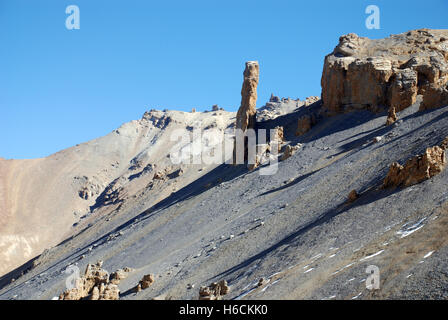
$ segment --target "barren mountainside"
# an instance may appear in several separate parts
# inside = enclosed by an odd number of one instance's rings
[[[341,37],[334,51],[325,57],[322,78],[322,97],[309,97],[305,100],[273,97],[256,110],[258,76],[263,70],[263,63],[248,62],[244,73],[241,106],[237,113],[218,109],[207,112],[147,111],[140,120],[129,122],[105,136],[56,153],[46,158],[26,160],[0,160],[0,299],[45,299],[60,298],[123,299],[408,299],[448,297],[448,177],[445,151],[448,145],[448,30],[421,29],[407,32],[384,39],[372,40],[352,34]],[[191,148],[193,158],[199,152],[193,147],[196,128],[225,140],[224,154],[231,159],[235,144],[229,135],[235,129],[272,129],[276,134],[258,147],[255,162],[243,165],[173,163],[172,150]],[[67,269],[78,266],[83,274],[82,286],[73,291],[66,289]],[[367,267],[374,265],[380,270],[380,290],[366,289]],[[272,175],[259,174],[274,156],[278,161],[278,171]],[[192,136],[192,140],[181,142],[172,138],[180,131]],[[217,152],[218,144],[201,142],[208,152]]]

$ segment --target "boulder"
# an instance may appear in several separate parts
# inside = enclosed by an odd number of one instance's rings
[[[281,161],[285,160],[289,158],[293,155],[295,154],[295,152],[300,148],[297,146],[286,145],[284,151],[284,152],[280,159]]]
[[[212,283],[208,286],[204,286],[199,289],[199,300],[221,300],[223,296],[229,293],[230,289],[227,283],[228,282],[224,280],[220,280],[222,281]]]
[[[142,289],[146,289],[150,287],[153,284],[154,280],[154,275],[150,274],[146,274],[148,275],[144,275],[142,279],[139,284],[140,284]]]
[[[386,119],[386,124],[387,126],[391,125],[397,121],[397,117],[395,107],[391,106],[389,109],[388,114],[387,121]]]
[[[131,269],[129,268],[122,268],[124,269],[120,269],[110,274],[110,282],[113,284],[117,285],[123,280],[128,277],[128,273],[129,273]]]
[[[359,198],[359,195],[356,190],[353,190],[349,193],[347,201],[348,203],[352,203],[353,202]]]
[[[383,188],[406,187],[419,183],[432,177],[438,174],[444,170],[446,165],[445,152],[440,146],[435,146],[427,149],[423,155],[418,155],[408,160],[404,166],[403,166],[396,162],[392,163],[388,173],[383,183]]]

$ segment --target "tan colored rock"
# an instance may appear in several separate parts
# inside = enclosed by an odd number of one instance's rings
[[[165,172],[163,171],[159,171],[155,173],[153,177],[154,180],[163,180],[165,176]]]
[[[310,96],[305,99],[305,106],[307,107],[319,101],[320,99],[320,97],[316,96]]]
[[[109,283],[102,288],[103,290],[100,289],[100,291],[99,300],[119,300],[119,295],[120,291],[117,285],[116,285]]]
[[[295,135],[298,136],[300,136],[306,133],[311,130],[312,126],[316,124],[316,118],[314,114],[309,114],[311,115],[305,115],[301,117],[298,119],[298,123]]]
[[[393,106],[397,112],[402,110],[415,103],[417,94],[423,94],[423,108],[432,108],[440,106],[444,100],[439,98],[443,92],[437,89],[445,87],[448,80],[448,46],[440,39],[448,37],[448,30],[435,30],[421,29],[388,37],[390,38],[373,40],[352,34],[341,37],[339,43],[331,54],[326,57],[321,81],[323,106],[329,115],[363,109],[374,111],[380,111]]]
[[[250,61],[246,62],[246,66],[244,72],[244,79],[242,88],[241,93],[242,98],[240,107],[237,113],[236,120],[235,129],[240,130],[244,133],[249,129],[254,129],[256,121],[256,110],[257,92],[257,88],[259,80],[259,65],[257,61]],[[236,163],[236,145],[234,148],[233,163]],[[247,145],[245,141],[245,156],[244,158],[247,162]]]
[[[131,271],[125,271],[128,270],[132,270],[128,268],[122,268],[124,269],[120,269],[110,274],[110,282],[113,284],[118,285],[123,279],[127,278],[128,274]]]
[[[390,94],[389,101],[386,103],[391,107],[395,108],[397,112],[401,111],[410,106],[414,104],[416,101],[418,91],[417,82],[417,72],[409,68],[402,70],[397,70],[392,79],[392,83],[388,89]]]
[[[439,87],[432,85],[430,85],[425,88],[423,95],[423,100],[421,104],[419,109],[420,111],[433,109],[441,107],[448,105],[448,86],[443,87]]]
[[[154,281],[154,275],[150,274],[147,274],[146,276],[145,274],[140,282],[141,287],[143,290],[149,288],[152,284]]]
[[[387,126],[391,125],[396,122],[398,118],[397,117],[395,107],[390,106],[388,113],[387,121],[386,119],[386,124]]]
[[[448,148],[448,137],[446,137],[443,141],[440,146],[443,150],[447,150]]]
[[[244,71],[244,79],[242,88],[241,92],[242,98],[240,107],[237,113],[236,122],[236,129],[240,129],[244,131],[248,129],[253,129],[255,126],[256,104],[257,98],[257,88],[259,80],[259,65],[257,61],[250,61],[246,63],[246,67]]]
[[[223,296],[229,293],[230,289],[227,283],[228,282],[224,280],[220,280],[222,281],[211,283],[210,286],[206,287],[204,286],[199,289],[199,300],[221,300]]]
[[[92,290],[92,292],[90,296],[90,300],[99,300],[100,298],[100,294],[99,289],[98,287],[94,287]]]
[[[295,154],[295,152],[300,148],[297,146],[286,145],[284,152],[280,159],[281,161],[285,160],[289,158],[293,155]]]
[[[350,203],[351,203],[358,199],[359,197],[359,195],[356,190],[353,190],[349,193],[347,202]]]
[[[284,136],[284,130],[282,126],[278,126],[274,128],[275,132],[273,139],[278,141],[279,145],[285,141]]]
[[[91,300],[119,300],[119,289],[117,285],[110,282],[109,274],[106,270],[102,269],[103,262],[101,260],[94,264],[88,264],[85,271],[84,275],[76,281],[75,288],[66,291],[60,295],[59,300],[79,300],[87,298]],[[126,273],[123,268],[113,273],[114,283]],[[133,269],[125,268],[126,270],[130,271]]]
[[[427,148],[424,154],[416,156],[408,160],[404,166],[401,165],[395,162],[391,164],[389,171],[383,183],[383,188],[402,187],[407,187],[419,183],[432,177],[438,174],[444,170],[446,165],[445,152],[442,148],[435,146],[436,147]]]

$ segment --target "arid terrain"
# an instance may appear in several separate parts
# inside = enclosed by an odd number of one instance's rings
[[[263,67],[262,62],[247,62],[244,74],[241,105],[237,113],[216,108],[208,112],[148,111],[138,120],[129,122],[105,136],[64,150],[42,159],[20,160],[0,160],[0,299],[51,299],[57,298],[110,299],[259,299],[448,299],[448,176],[445,151],[448,145],[448,30],[420,29],[373,41],[350,33],[335,40],[336,48],[323,60],[322,97],[309,97],[303,100],[272,96],[269,102],[257,102],[258,76]],[[190,148],[193,157],[201,152],[194,148],[194,134],[196,130],[226,139],[222,152],[232,159],[233,141],[228,135],[235,129],[275,129],[280,142],[277,173],[270,175],[259,174],[273,156],[274,138],[258,148],[255,164],[173,163],[172,150]],[[84,287],[66,291],[67,270],[72,265],[88,271],[82,281]],[[377,290],[366,289],[367,267],[378,266],[380,283]],[[172,138],[178,131],[193,135],[193,139],[182,144]],[[202,152],[217,152],[213,141],[202,142]]]

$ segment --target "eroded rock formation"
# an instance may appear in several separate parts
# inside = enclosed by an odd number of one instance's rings
[[[139,292],[142,290],[149,288],[154,282],[155,281],[154,276],[153,274],[146,274],[148,275],[144,275],[142,279],[137,285],[134,289],[134,292]]]
[[[257,92],[257,88],[259,80],[259,65],[257,61],[248,61],[245,68],[244,73],[244,79],[242,88],[241,93],[242,98],[240,107],[237,113],[235,129],[240,130],[244,133],[249,129],[254,129],[256,121],[256,110]],[[236,164],[236,150],[237,150],[235,145],[233,159],[234,164]],[[244,158],[247,162],[247,146],[245,140],[245,156]]]
[[[215,282],[211,284],[209,285],[211,286],[204,286],[199,289],[199,300],[221,300],[223,296],[229,293],[230,289],[227,283],[227,281],[223,280],[219,281],[221,282]]]
[[[248,129],[253,129],[255,126],[256,106],[257,96],[257,88],[259,80],[259,65],[257,61],[250,61],[246,62],[246,66],[244,72],[244,79],[242,88],[241,93],[242,98],[240,107],[237,113],[236,122],[236,129],[240,129],[244,131]]]
[[[418,155],[408,160],[404,166],[403,166],[396,162],[392,163],[388,173],[383,183],[383,188],[402,187],[407,187],[419,183],[432,177],[438,174],[444,170],[446,165],[445,152],[440,146],[435,146],[427,149],[423,155]]]
[[[446,103],[446,85],[448,81],[448,31],[421,29],[377,40],[360,37],[353,33],[341,37],[339,43],[331,54],[326,56],[321,83],[323,104],[328,114],[333,114],[362,109],[368,109],[374,111],[381,111],[392,106],[398,112],[408,107],[416,102],[417,94],[423,94],[422,108],[427,109],[441,106]]]
[[[130,272],[129,268],[121,269],[113,273],[113,276],[111,280],[109,274],[106,270],[102,269],[102,262],[100,261],[95,264],[88,264],[83,276],[75,281],[75,287],[66,291],[60,295],[59,300],[79,300],[83,299],[98,300],[118,300],[120,291],[117,285],[122,278],[126,277],[127,271]]]

